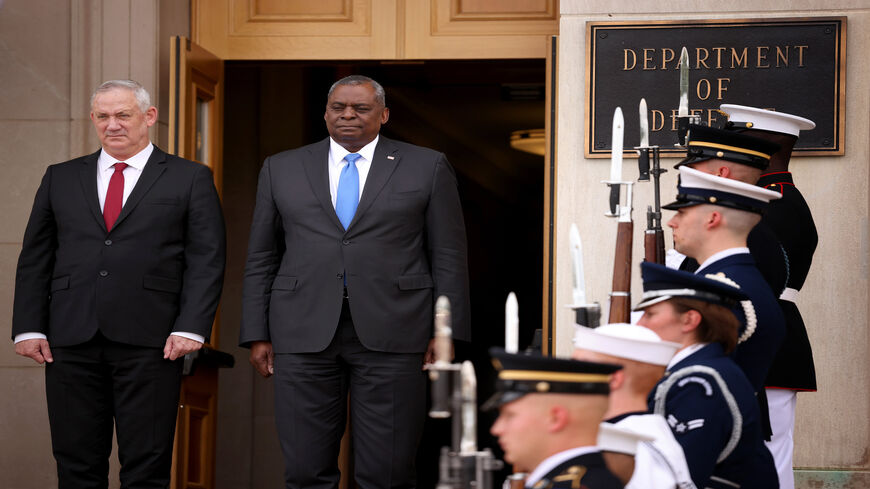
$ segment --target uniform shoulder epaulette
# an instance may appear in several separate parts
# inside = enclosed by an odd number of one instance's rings
[[[654,396],[654,405],[653,412],[664,417],[675,433],[679,434],[703,427],[705,422],[703,418],[685,421],[679,420],[666,412],[666,402],[668,394],[674,387],[682,388],[690,384],[700,385],[703,389],[705,398],[713,396],[713,386],[705,376],[712,378],[724,398],[732,417],[732,428],[730,438],[716,460],[718,464],[730,455],[739,442],[742,430],[743,419],[736,400],[718,371],[710,367],[702,365],[692,365],[673,372],[662,382],[657,387]]]

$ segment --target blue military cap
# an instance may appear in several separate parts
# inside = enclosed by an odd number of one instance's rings
[[[723,273],[702,275],[669,268],[663,265],[649,262],[641,262],[641,271],[644,292],[640,303],[635,306],[635,310],[640,310],[657,303],[676,297],[682,297],[704,301],[725,306],[730,308],[747,298],[736,283],[726,278]]]
[[[511,354],[500,348],[491,348],[492,362],[498,373],[495,394],[486,401],[481,409],[489,410],[516,400],[529,393],[604,394],[609,394],[610,374],[622,368],[621,365],[573,360],[533,355]]]
[[[679,168],[678,194],[675,201],[662,206],[662,208],[672,210],[702,204],[718,205],[761,214],[770,201],[781,198],[781,194],[757,186],[707,173],[684,166]]]
[[[687,157],[674,167],[679,168],[685,165],[705,161],[713,158],[730,161],[764,170],[768,167],[771,156],[780,150],[780,145],[767,140],[727,130],[698,125],[690,124],[687,144]]]

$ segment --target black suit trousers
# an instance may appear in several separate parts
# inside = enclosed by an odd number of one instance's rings
[[[110,341],[98,333],[94,339],[76,346],[52,348],[54,362],[46,365],[46,390],[53,450],[58,469],[59,489],[107,488],[108,484],[109,458],[112,447],[113,425],[116,426],[119,458],[121,465],[120,480],[122,489],[169,488],[172,459],[172,448],[178,405],[182,360],[164,360],[162,349],[127,345]]]
[[[425,378],[422,369],[423,353],[390,353],[369,350],[360,343],[345,299],[336,334],[326,350],[314,353],[280,353],[275,355],[275,381],[276,423],[285,459],[286,488],[337,488],[340,475],[337,462],[341,438],[345,429],[349,394],[354,474],[357,486],[362,489],[412,488],[416,486],[414,464],[425,418]]]

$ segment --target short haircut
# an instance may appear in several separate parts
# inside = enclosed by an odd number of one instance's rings
[[[360,75],[349,75],[335,82],[330,88],[328,92],[328,99],[331,97],[334,91],[338,86],[347,85],[356,85],[371,84],[375,91],[375,100],[382,106],[386,106],[385,101],[385,92],[383,87],[376,81],[366,76]]]
[[[133,80],[110,80],[102,83],[94,92],[90,100],[90,105],[92,109],[97,95],[106,92],[117,89],[125,89],[133,92],[140,110],[144,113],[151,107],[151,97],[147,90],[139,83]]]
[[[724,306],[694,299],[683,297],[674,297],[668,300],[673,306],[676,312],[681,314],[691,310],[697,310],[702,317],[697,329],[698,341],[706,343],[718,343],[722,346],[725,353],[729,353],[736,348],[740,323],[733,311]]]

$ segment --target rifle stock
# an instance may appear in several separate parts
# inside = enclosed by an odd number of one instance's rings
[[[630,296],[631,276],[631,264],[633,223],[630,221],[618,222],[616,249],[612,285],[609,319],[608,323],[629,323],[631,302]]]

